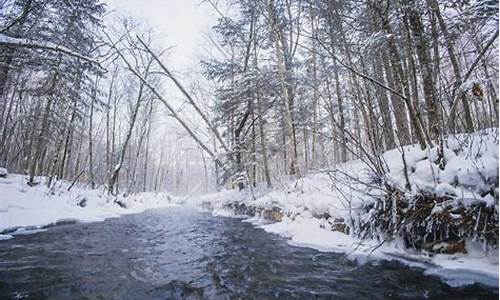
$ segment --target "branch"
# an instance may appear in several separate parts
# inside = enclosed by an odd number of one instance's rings
[[[87,56],[82,55],[66,47],[49,42],[44,42],[29,40],[27,39],[10,37],[4,34],[0,34],[0,46],[6,46],[22,48],[35,49],[40,49],[54,51],[62,53],[76,58],[82,60],[86,61],[100,68],[102,70],[106,70],[100,64],[99,62]]]
[[[488,42],[485,47],[482,51],[478,56],[471,66],[462,80],[462,82],[458,89],[462,89],[463,84],[467,81],[474,70],[479,63],[482,58],[497,38],[499,34],[499,29],[497,29],[495,33]],[[459,102],[459,95],[462,93],[460,92],[456,94],[451,107],[447,123],[448,124],[446,124],[448,128],[450,127],[454,119],[454,116],[456,108]]]
[[[336,54],[333,53],[319,38],[315,38],[323,48],[327,51],[329,55],[341,65],[356,75],[365,79],[371,82],[392,93],[400,97],[401,98],[406,100],[408,98],[402,94],[391,87],[373,78],[358,71],[348,64],[339,59]],[[307,49],[306,47],[302,46],[302,47]]]
[[[130,71],[146,86],[150,89],[153,94],[163,103],[171,114],[180,124],[188,133],[203,150],[214,159],[214,160],[221,168],[225,169],[224,165],[216,155],[216,154],[209,149],[199,138],[192,130],[183,119],[179,116],[177,112],[164,98],[156,89],[153,85],[146,80],[131,64],[118,48],[112,42],[110,46],[114,48],[116,52],[122,60],[127,66]],[[110,42],[111,38],[105,33]]]
[[[229,153],[230,151],[223,140],[218,131],[213,125],[207,117],[201,110],[189,93],[185,89],[182,85],[173,75],[170,71],[147,45],[138,35],[137,38],[141,44],[145,47],[146,51],[154,58],[166,74],[174,83],[186,98],[196,111],[201,117],[206,124],[208,128],[212,131],[219,142],[226,152]]]

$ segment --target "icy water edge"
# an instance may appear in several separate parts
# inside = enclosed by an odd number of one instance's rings
[[[396,262],[369,263],[361,265],[343,258],[342,254],[318,252],[312,249],[291,246],[281,237],[266,232],[238,219],[217,217],[191,209],[181,207],[151,210],[144,213],[109,219],[103,222],[61,225],[37,234],[16,236],[13,240],[0,241],[0,299],[426,299],[499,299],[495,291],[480,285],[452,288],[435,277],[423,275],[422,270],[408,267]]]

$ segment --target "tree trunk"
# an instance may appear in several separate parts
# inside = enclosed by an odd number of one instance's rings
[[[474,126],[469,104],[466,96],[464,92],[459,88],[462,83],[462,79],[461,70],[459,66],[458,60],[456,57],[453,42],[441,13],[438,2],[435,0],[428,0],[429,4],[437,19],[443,35],[444,40],[444,44],[447,50],[448,54],[452,67],[455,78],[454,83],[454,87],[452,97],[454,97],[455,93],[459,93],[459,97],[461,101],[464,110],[466,125],[466,130],[470,133],[474,131]],[[449,117],[455,119],[454,115]]]
[[[93,161],[93,124],[94,108],[94,104],[96,100],[97,94],[97,79],[95,85],[93,92],[93,94],[91,98],[90,110],[89,119],[89,130],[88,134],[89,134],[88,138],[89,146],[88,144],[89,150],[89,181],[91,189],[95,188],[94,170]]]
[[[394,136],[392,121],[391,116],[387,94],[386,90],[377,85],[376,89],[378,97],[380,110],[381,111],[383,130],[385,145],[385,149],[392,149],[396,147]],[[375,75],[380,82],[385,83],[385,80],[383,75],[382,62],[378,53],[375,53],[373,63],[374,67]]]
[[[415,8],[409,8],[408,15],[409,20],[416,43],[417,56],[420,64],[424,95],[427,108],[428,122],[428,126],[431,139],[436,141],[440,135],[440,112],[435,93],[436,89],[434,84],[432,72],[433,72],[429,54],[429,48],[427,39],[426,39],[424,30],[419,13]]]
[[[290,55],[286,46],[286,42],[284,42],[284,33],[281,27],[277,23],[277,19],[275,11],[274,0],[268,0],[268,10],[270,29],[275,48],[274,50],[277,62],[278,72],[282,94],[282,98],[284,106],[285,118],[285,123],[290,141],[288,149],[288,154],[290,158],[290,168],[289,175],[300,175],[298,165],[296,131],[293,119],[293,97],[294,97],[291,84],[287,78],[290,72]]]

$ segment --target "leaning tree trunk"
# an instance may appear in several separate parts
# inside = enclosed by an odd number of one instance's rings
[[[129,127],[126,136],[119,154],[118,161],[117,165],[113,169],[111,176],[108,182],[108,192],[111,194],[115,194],[115,186],[117,182],[120,171],[123,165],[124,158],[127,150],[128,145],[132,135],[136,121],[138,113],[143,97],[145,82],[141,81],[139,87],[137,98],[135,103],[129,123]],[[146,81],[149,74],[149,70],[152,62],[152,60],[150,60],[147,65],[145,70],[145,74],[143,78]]]

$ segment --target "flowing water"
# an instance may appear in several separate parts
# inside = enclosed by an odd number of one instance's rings
[[[357,299],[497,299],[499,295],[490,289],[477,285],[460,288],[452,288],[434,277],[423,275],[421,270],[407,267],[395,262],[371,263],[360,265],[345,259],[340,254],[319,252],[312,249],[291,246],[281,237],[270,234],[238,219],[217,217],[186,208],[169,208],[148,211],[144,213],[111,219],[101,222],[56,226],[38,234],[16,236],[13,240],[0,241],[0,299]]]

